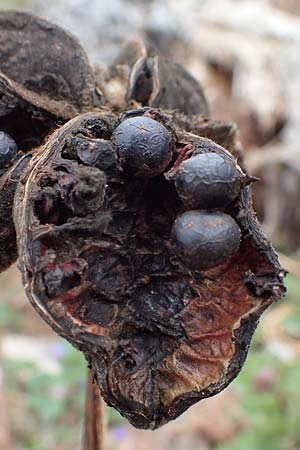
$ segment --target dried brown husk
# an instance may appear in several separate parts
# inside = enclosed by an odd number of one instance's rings
[[[118,111],[133,104],[143,106],[158,107],[165,110],[177,110],[189,115],[200,114],[208,115],[208,104],[201,86],[182,65],[176,63],[163,58],[150,46],[144,42],[136,41],[127,44],[116,60],[107,72],[99,70],[97,79],[101,90],[108,103],[113,110]]]
[[[38,146],[44,141],[45,137],[59,125],[76,115],[76,111],[70,106],[63,108],[60,103],[40,96],[25,89],[0,72],[0,123],[1,131],[5,131],[15,139],[19,149],[25,151],[29,151]],[[49,112],[49,106],[52,111],[53,112]]]
[[[0,126],[2,130],[11,134],[16,141],[20,149],[25,150],[32,148],[42,143],[45,136],[57,126],[82,112],[90,110],[100,105],[100,101],[97,95],[93,71],[83,50],[77,39],[58,26],[48,21],[25,12],[13,11],[1,11],[0,17]]]
[[[188,270],[177,258],[170,239],[171,228],[176,216],[184,211],[173,186],[163,175],[150,179],[137,179],[126,176],[120,169],[117,162],[105,165],[105,158],[95,158],[95,152],[107,147],[117,119],[114,115],[103,112],[86,114],[72,120],[54,133],[32,161],[30,169],[19,183],[15,201],[14,216],[17,231],[20,265],[27,294],[33,306],[52,328],[83,352],[106,402],[116,408],[136,427],[154,429],[175,418],[195,402],[218,393],[234,379],[243,366],[252,336],[262,312],[284,294],[283,278],[285,274],[270,243],[261,230],[252,208],[250,185],[245,183],[236,201],[224,211],[237,220],[242,236],[240,248],[224,263],[202,272]],[[190,153],[216,152],[231,157],[225,149],[211,140],[226,141],[225,128],[211,120],[205,120],[206,138],[196,135],[196,125],[191,134],[182,128],[189,119],[182,114],[177,122],[176,116],[146,108],[138,113],[162,118],[176,136],[176,149],[172,163],[188,148]],[[87,176],[88,171],[100,181],[99,187],[85,201],[78,193],[87,191],[82,184],[82,172]],[[238,146],[228,126],[232,147]]]
[[[20,154],[16,156],[20,158],[16,162],[0,179],[0,273],[6,269],[17,259],[18,255],[16,240],[16,236],[12,213],[13,209],[13,204],[15,192],[19,178],[21,177],[31,158],[30,152],[25,155]]]
[[[100,100],[97,93],[93,71],[84,52],[77,39],[58,26],[28,13],[15,11],[1,11],[0,17],[0,130],[6,132],[14,138],[20,150],[18,157],[42,144],[46,136],[63,123],[85,111],[96,109],[100,106]],[[0,205],[1,210],[0,223],[0,272],[8,267],[17,257],[17,252],[13,222],[11,214],[15,188],[23,162],[9,171],[0,171]]]
[[[92,105],[99,105],[95,89],[95,82],[93,72],[85,52],[76,38],[59,26],[41,18],[25,12],[13,11],[2,11],[0,15],[0,42],[1,48],[0,57],[1,71],[13,80],[28,90],[57,101],[69,103],[79,112]],[[49,112],[53,108],[49,105]]]

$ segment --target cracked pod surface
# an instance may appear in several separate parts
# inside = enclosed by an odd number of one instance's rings
[[[217,134],[214,121],[205,122],[206,138],[185,131],[182,127],[184,116],[177,122],[176,117],[154,109],[144,108],[117,117],[109,113],[86,114],[72,120],[55,132],[31,162],[30,169],[19,183],[15,203],[14,216],[18,239],[20,266],[26,291],[33,306],[55,331],[67,339],[84,354],[106,402],[116,408],[136,427],[154,429],[175,418],[195,402],[218,393],[230,383],[242,368],[254,330],[263,311],[284,293],[283,279],[284,273],[269,242],[260,230],[251,205],[250,178],[242,172],[229,152],[208,138]],[[184,161],[198,154],[216,153],[234,164],[241,178],[241,189],[232,203],[213,215],[227,217],[237,230],[235,243],[217,266],[206,269],[189,268],[178,255],[172,239],[172,229],[177,218],[188,212],[177,195],[174,178]],[[172,156],[166,172],[149,178],[127,172],[118,157],[118,146],[112,137],[120,123],[136,116],[159,121],[169,134]],[[211,226],[219,225],[213,219]],[[217,236],[214,228],[211,237]],[[209,250],[209,240],[204,248]]]

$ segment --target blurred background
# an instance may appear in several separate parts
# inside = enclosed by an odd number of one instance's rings
[[[20,8],[33,11],[62,25],[79,37],[94,64],[107,65],[114,59],[123,43],[132,38],[139,37],[148,39],[166,56],[183,64],[204,86],[213,118],[237,122],[245,152],[245,163],[250,173],[262,179],[254,188],[254,201],[257,214],[280,256],[283,266],[289,270],[287,281],[288,293],[284,301],[280,301],[265,313],[253,340],[247,361],[241,374],[223,393],[196,405],[174,422],[155,432],[136,431],[111,408],[106,408],[107,428],[105,450],[274,450],[300,450],[300,161],[300,0],[120,0],[58,0],[51,2],[40,0],[0,0],[0,8]],[[85,363],[81,355],[51,332],[31,307],[23,292],[17,267],[13,268],[0,276],[0,450],[79,450],[83,420],[85,381]]]

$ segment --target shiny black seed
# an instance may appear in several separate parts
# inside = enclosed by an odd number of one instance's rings
[[[227,206],[238,196],[241,186],[241,173],[236,167],[234,161],[229,158],[224,157],[216,153],[207,153],[194,156],[187,160],[181,163],[175,177],[175,183],[178,194],[183,203],[189,207],[193,208],[208,209],[223,208]]]
[[[6,133],[2,131],[0,131],[0,168],[3,168],[8,166],[12,164],[13,159],[17,152],[17,147],[16,143],[11,136]]]
[[[112,136],[112,142],[117,151],[121,166],[126,172],[137,176],[146,177],[152,177],[161,174],[170,161],[172,156],[171,136],[167,129],[162,124],[155,120],[148,117],[140,116],[124,120],[115,130]]]
[[[176,252],[184,264],[189,268],[201,270],[213,267],[227,260],[234,252],[238,250],[240,242],[240,230],[234,219],[230,216],[223,213],[192,210],[180,215],[175,221],[172,232],[172,237]]]

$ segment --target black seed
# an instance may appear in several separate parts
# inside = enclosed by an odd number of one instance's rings
[[[241,173],[236,167],[234,161],[215,153],[206,153],[192,157],[181,164],[175,177],[175,183],[178,194],[184,204],[192,208],[210,209],[227,207],[238,195],[241,185]]]
[[[17,145],[16,143],[11,136],[6,133],[2,131],[0,131],[0,168],[3,168],[8,166],[12,164],[13,159],[17,152]]]
[[[151,177],[158,175],[163,172],[170,161],[172,156],[171,139],[170,134],[164,126],[157,121],[147,117],[140,116],[130,118],[123,121],[115,130],[112,136],[112,141],[117,151],[121,165],[125,171],[136,176]]]
[[[178,255],[187,267],[201,270],[213,267],[227,260],[234,252],[238,250],[240,242],[240,230],[237,224],[232,217],[226,214],[217,212],[216,213],[193,210],[186,212],[177,218],[174,224],[172,232],[173,241],[175,245],[175,249]]]

